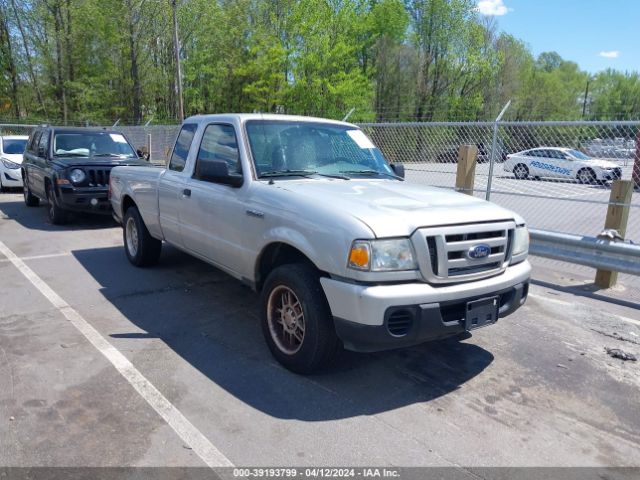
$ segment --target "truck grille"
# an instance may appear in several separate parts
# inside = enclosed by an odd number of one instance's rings
[[[514,222],[505,221],[503,222],[466,225],[448,226],[420,229],[414,242],[418,255],[421,273],[425,280],[431,283],[447,283],[469,281],[488,277],[502,272],[506,267],[511,257],[511,248],[515,226]],[[475,252],[477,246],[480,253]]]
[[[87,169],[87,174],[89,186],[107,187],[109,183],[110,168],[93,168],[91,169]]]

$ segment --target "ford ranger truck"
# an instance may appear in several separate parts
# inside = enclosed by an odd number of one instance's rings
[[[392,349],[457,335],[492,324],[517,310],[527,298],[531,267],[527,260],[529,237],[524,220],[517,214],[481,199],[447,190],[404,182],[402,164],[390,165],[363,131],[349,123],[306,117],[253,114],[223,114],[190,117],[183,123],[166,168],[129,166],[113,168],[110,179],[111,201],[115,219],[123,225],[124,250],[130,262],[139,268],[158,262],[164,241],[247,283],[261,295],[261,322],[265,340],[276,359],[292,372],[309,373],[325,367],[343,347],[360,353]]]

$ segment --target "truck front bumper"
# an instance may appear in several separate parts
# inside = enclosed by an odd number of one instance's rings
[[[473,282],[435,287],[425,283],[414,283],[383,285],[360,285],[328,278],[321,278],[321,283],[331,309],[337,333],[348,350],[367,352],[383,350],[408,346],[465,332],[465,318],[467,302],[488,297],[499,297],[498,317],[502,318],[512,313],[525,303],[528,292],[531,267],[527,260],[517,265],[510,267],[501,275]],[[406,328],[397,329],[399,320]]]

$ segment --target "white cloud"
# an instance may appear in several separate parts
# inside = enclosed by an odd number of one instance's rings
[[[508,8],[503,4],[503,0],[479,0],[477,6],[477,10],[480,14],[488,16],[501,16],[506,14],[513,9]]]
[[[598,54],[600,57],[609,58],[618,58],[620,54],[620,52],[616,50],[611,50],[613,51],[602,51]]]

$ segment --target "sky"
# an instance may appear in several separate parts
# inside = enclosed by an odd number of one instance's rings
[[[640,0],[477,0],[479,13],[493,17],[497,24],[498,29],[512,35],[526,43],[535,56],[546,51],[557,51],[564,59],[576,62],[582,70],[593,73],[610,68],[626,71],[640,72]]]

